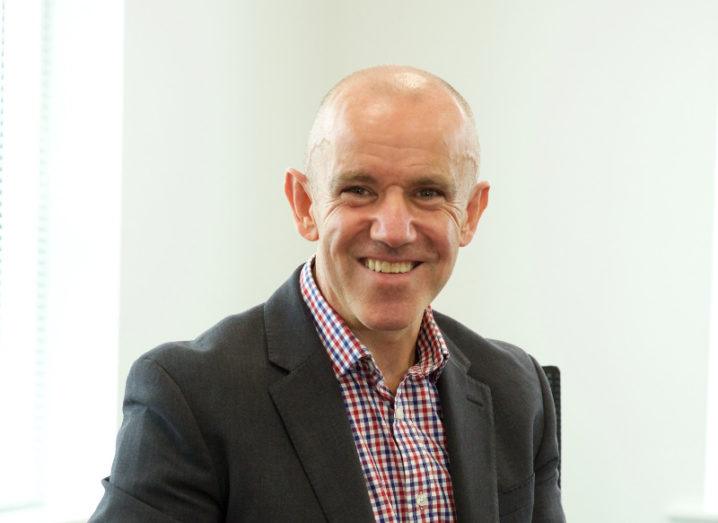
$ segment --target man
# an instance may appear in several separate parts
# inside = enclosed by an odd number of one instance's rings
[[[316,255],[302,267],[263,305],[226,319],[195,340],[162,345],[136,361],[128,377],[122,426],[111,476],[103,481],[106,491],[92,521],[470,521],[485,522],[564,521],[557,484],[558,457],[553,404],[547,382],[537,363],[521,350],[505,343],[487,341],[448,317],[433,312],[430,304],[451,275],[459,247],[469,244],[488,201],[489,183],[477,180],[478,144],[471,110],[465,100],[443,80],[419,69],[391,66],[359,71],[341,81],[323,100],[310,135],[305,174],[292,169],[286,173],[285,189],[299,234],[318,245]]]

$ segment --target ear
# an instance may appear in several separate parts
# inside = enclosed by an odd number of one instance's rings
[[[490,185],[488,181],[483,180],[478,182],[474,187],[467,203],[466,214],[466,218],[461,230],[460,245],[462,248],[470,243],[474,235],[481,217],[488,204]]]
[[[285,174],[285,194],[288,200],[293,213],[295,224],[299,233],[306,239],[310,241],[316,241],[318,238],[318,231],[313,217],[311,213],[312,203],[312,199],[309,187],[309,182],[307,176],[297,170],[289,168]]]

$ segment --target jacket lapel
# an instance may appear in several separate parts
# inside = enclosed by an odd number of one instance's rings
[[[485,522],[498,522],[497,479],[492,401],[489,387],[471,376],[469,372],[470,362],[445,334],[444,336],[451,355],[439,379],[438,386],[444,418],[454,495],[458,521]]]
[[[272,384],[269,391],[323,511],[329,521],[371,521],[373,516],[366,485],[343,404],[339,385],[332,371],[330,362],[315,331],[310,314],[301,297],[298,282],[299,275],[297,270],[286,284],[278,290],[265,305],[265,326],[269,361],[288,371],[287,375]]]

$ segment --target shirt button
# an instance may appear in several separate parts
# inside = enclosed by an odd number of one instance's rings
[[[428,504],[428,496],[426,493],[422,492],[417,495],[416,501],[418,506],[422,508],[426,507]]]
[[[400,406],[395,408],[395,420],[396,420],[400,421],[404,419],[404,411],[402,407]]]

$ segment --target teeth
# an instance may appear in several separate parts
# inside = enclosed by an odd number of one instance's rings
[[[366,267],[375,272],[388,273],[405,273],[410,271],[413,267],[412,262],[400,262],[394,263],[371,259],[366,259],[364,263]]]

